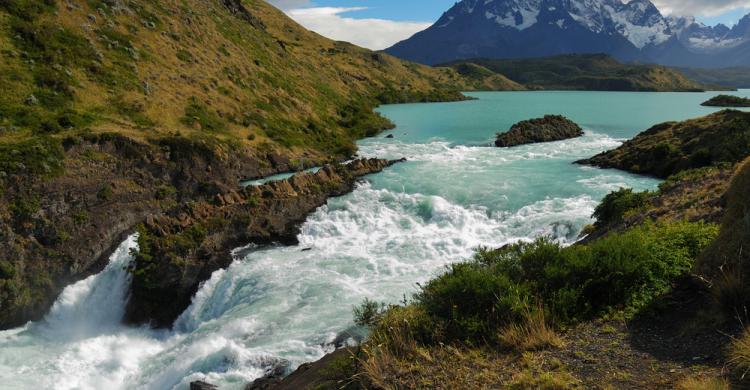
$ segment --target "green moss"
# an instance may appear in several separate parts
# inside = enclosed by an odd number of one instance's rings
[[[114,193],[111,185],[104,185],[97,193],[96,195],[99,200],[105,201],[109,200],[113,197]]]
[[[176,194],[177,190],[172,186],[167,185],[163,185],[158,187],[155,192],[155,197],[159,200],[163,200],[168,198]]]
[[[190,126],[200,125],[200,129],[210,132],[222,132],[226,131],[227,127],[226,121],[215,113],[209,110],[207,106],[198,101],[194,96],[189,102],[185,109],[185,114],[181,121],[184,124]]]
[[[64,152],[60,141],[52,138],[44,137],[39,137],[16,143],[10,143],[0,144],[0,171],[4,172],[9,175],[14,174],[32,174],[46,177],[55,176],[63,173],[64,168],[63,164]]]
[[[20,198],[18,199],[10,205],[10,210],[14,218],[18,221],[24,222],[32,219],[34,214],[39,210],[40,204],[38,197],[33,197],[31,198]]]
[[[176,55],[178,59],[184,62],[192,62],[193,60],[193,55],[188,51],[180,49],[181,50],[178,50]]]
[[[15,265],[9,261],[5,260],[1,260],[3,261],[0,261],[0,279],[10,279],[14,278],[16,274]]]

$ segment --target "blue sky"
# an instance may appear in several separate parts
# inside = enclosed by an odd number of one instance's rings
[[[458,0],[268,0],[273,4],[284,10],[302,25],[327,37],[349,41],[358,45],[372,49],[383,49],[424,29],[433,23]],[[652,0],[665,15],[675,12],[695,16],[697,20],[709,25],[723,23],[731,27],[742,17],[750,12],[750,0]]]

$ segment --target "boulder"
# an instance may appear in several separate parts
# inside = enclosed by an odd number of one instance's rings
[[[558,141],[582,136],[584,133],[581,127],[564,116],[556,115],[547,115],[542,118],[527,120],[518,123],[512,126],[508,132],[498,134],[495,144],[498,147],[510,147],[534,143]]]

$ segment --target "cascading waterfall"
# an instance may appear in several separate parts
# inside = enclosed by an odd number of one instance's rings
[[[289,368],[321,357],[338,342],[359,334],[352,324],[352,308],[366,298],[396,303],[416,290],[416,285],[443,271],[446,265],[469,257],[477,246],[496,246],[547,235],[566,245],[575,241],[600,198],[616,188],[654,189],[659,181],[624,173],[576,166],[571,162],[614,147],[652,123],[700,115],[702,94],[613,94],[604,99],[594,93],[546,93],[484,94],[479,101],[446,105],[392,106],[382,110],[399,124],[393,140],[375,138],[361,141],[361,154],[366,157],[406,158],[410,160],[371,177],[351,194],[334,199],[311,215],[301,229],[298,246],[257,248],[244,252],[228,269],[215,272],[202,286],[170,332],[128,327],[120,323],[128,294],[129,276],[124,267],[132,260],[128,252],[137,245],[134,235],[121,244],[103,272],[66,288],[43,321],[0,333],[0,387],[12,389],[44,388],[67,389],[187,389],[191,381],[204,380],[227,389],[239,389],[274,366]],[[591,131],[579,139],[507,149],[471,145],[486,144],[495,130],[509,126],[516,118],[492,121],[500,112],[523,119],[551,112],[568,113]],[[600,101],[610,106],[643,104],[647,107],[663,107],[656,113],[640,108],[640,116],[612,114],[595,118],[596,112],[608,112]]]

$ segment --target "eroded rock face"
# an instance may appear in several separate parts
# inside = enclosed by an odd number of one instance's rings
[[[134,263],[132,293],[127,309],[126,320],[138,324],[146,323],[156,327],[169,327],[188,306],[199,285],[218,269],[226,267],[233,261],[231,250],[243,245],[272,243],[295,244],[301,223],[316,209],[325,204],[329,197],[342,195],[353,190],[358,177],[383,170],[396,161],[372,159],[353,161],[346,165],[328,165],[315,173],[300,173],[288,179],[259,186],[224,192],[210,199],[188,203],[166,213],[149,217],[140,230],[140,251]]]
[[[582,136],[584,133],[580,126],[563,116],[555,115],[548,115],[542,118],[533,119],[520,122],[512,126],[508,132],[499,134],[495,143],[496,147],[510,147],[534,143],[558,141]]]
[[[165,138],[153,143],[138,141],[117,134],[100,134],[64,139],[57,145],[36,145],[36,154],[43,155],[58,153],[63,165],[62,173],[45,177],[33,174],[0,172],[0,330],[16,327],[43,317],[66,286],[102,270],[115,247],[149,217],[181,209],[184,202],[214,199],[217,194],[226,194],[237,188],[240,179],[260,177],[292,170],[290,159],[275,152],[231,149],[226,145],[215,145],[183,138]],[[321,159],[307,158],[306,163],[319,163]]]

